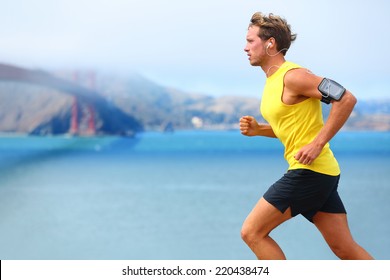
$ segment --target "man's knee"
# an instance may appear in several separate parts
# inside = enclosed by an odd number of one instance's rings
[[[249,245],[259,241],[266,236],[268,235],[264,233],[263,234],[262,228],[261,226],[255,227],[249,223],[245,222],[244,223],[241,229],[241,237],[244,242]]]
[[[336,256],[342,260],[354,259],[355,252],[358,245],[352,240],[351,241],[345,242],[337,242],[329,244],[329,246],[332,251]]]
[[[241,237],[244,242],[248,244],[253,238],[252,232],[249,228],[244,225],[246,224],[244,224],[241,229]]]

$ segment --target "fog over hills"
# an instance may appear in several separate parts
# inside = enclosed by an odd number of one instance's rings
[[[210,95],[186,92],[173,88],[161,86],[137,74],[130,74],[126,76],[112,75],[87,71],[65,71],[48,74],[54,77],[76,84],[80,87],[92,89],[101,101],[95,111],[94,115],[96,134],[129,134],[130,129],[134,133],[144,130],[170,131],[185,129],[238,129],[238,120],[243,115],[252,115],[262,122],[259,110],[260,98],[233,96],[214,97]],[[35,134],[67,134],[71,128],[73,101],[73,97],[57,89],[25,82],[8,80],[0,80],[0,132]],[[390,130],[390,99],[384,100],[359,101],[350,119],[344,127],[349,130]],[[88,115],[86,103],[79,102],[79,128],[86,130],[88,125]],[[324,115],[327,116],[330,106],[324,106]],[[114,128],[113,123],[117,124]]]

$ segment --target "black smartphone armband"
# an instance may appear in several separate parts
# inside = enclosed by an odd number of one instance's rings
[[[326,78],[324,78],[321,82],[318,87],[318,89],[321,93],[322,97],[321,101],[327,104],[329,104],[332,100],[337,101],[339,101],[345,93],[346,89],[342,86],[336,82],[330,79]]]

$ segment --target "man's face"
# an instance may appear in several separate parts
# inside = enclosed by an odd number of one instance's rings
[[[244,50],[247,54],[251,65],[254,66],[261,66],[262,61],[265,54],[265,50],[264,43],[260,38],[258,35],[259,33],[259,27],[257,26],[249,26],[246,38],[247,43]]]

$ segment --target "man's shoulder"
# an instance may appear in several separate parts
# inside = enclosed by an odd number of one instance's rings
[[[317,88],[322,79],[323,78],[314,74],[307,68],[299,67],[301,68],[296,68],[292,69],[285,74],[284,80],[284,84],[286,88],[293,92],[295,96],[302,95],[307,97],[322,98]]]
[[[297,68],[292,68],[287,71],[284,77],[284,81],[286,84],[293,83],[302,82],[309,77],[311,77],[312,74],[309,73],[308,69],[301,67],[295,67]]]

